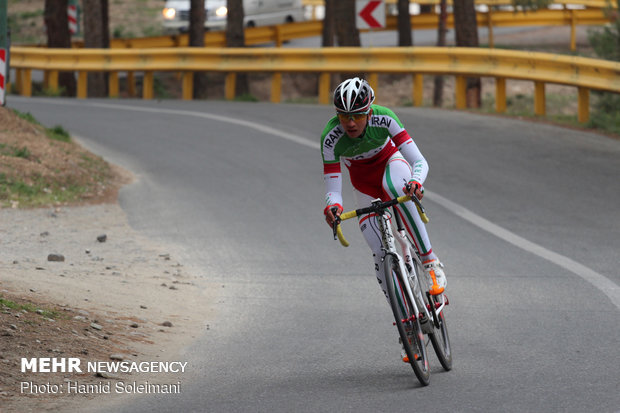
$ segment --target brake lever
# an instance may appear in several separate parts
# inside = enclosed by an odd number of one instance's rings
[[[411,197],[411,199],[415,204],[422,218],[423,222],[427,223],[428,222],[428,218],[425,213],[425,210],[423,206],[420,201],[414,193]],[[411,184],[407,183],[405,186],[407,190],[407,192],[409,192],[411,188]]]
[[[336,216],[336,214],[338,210],[336,207],[333,207],[330,209],[334,217],[334,221],[332,225],[333,234],[334,240],[337,240],[337,230],[339,223],[340,225],[341,220],[339,216]]]

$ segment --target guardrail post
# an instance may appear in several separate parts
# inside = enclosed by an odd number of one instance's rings
[[[506,110],[506,79],[499,77],[495,79],[496,85],[496,113],[504,113]]]
[[[108,78],[109,97],[114,98],[118,98],[119,96],[119,81],[118,72],[110,72]]]
[[[22,69],[16,69],[16,73],[14,83],[14,87],[13,91],[16,93],[21,95],[22,79]],[[7,87],[7,92],[9,89],[7,85]]]
[[[56,69],[51,71],[45,71],[45,88],[49,90],[49,91],[56,92],[58,91],[59,79],[59,73]]]
[[[182,73],[182,100],[192,100],[193,98],[194,73],[195,72],[186,71]]]
[[[582,87],[578,87],[578,121],[583,124],[589,120],[589,89]]]
[[[466,77],[459,75],[457,75],[455,81],[456,82],[455,87],[455,104],[457,109],[465,109],[467,105],[466,100],[466,90],[467,86]]]
[[[534,105],[535,115],[542,116],[546,115],[545,85],[545,83],[540,81],[535,81]]]
[[[281,87],[282,75],[280,72],[276,72],[272,74],[271,93],[271,102],[274,103],[280,103],[281,99]]]
[[[21,74],[20,91],[21,96],[30,97],[31,97],[32,93],[31,73],[31,69],[23,69]]]
[[[153,71],[145,71],[143,77],[143,99],[153,99],[154,95],[154,75]]]
[[[412,95],[413,101],[413,106],[423,106],[423,75],[418,73],[413,75],[413,91]]]
[[[87,98],[88,72],[84,71],[79,71],[78,74],[77,94],[77,98],[82,99],[83,99]]]
[[[236,73],[230,72],[232,73],[227,73],[225,79],[225,98],[228,100],[232,100],[235,98],[236,84]]]
[[[380,94],[378,93],[377,92],[379,88],[378,81],[378,74],[376,73],[370,73],[368,76],[368,82],[369,84],[375,92],[376,99],[378,98]]]
[[[329,104],[330,91],[331,83],[331,73],[321,73],[319,77],[319,104],[323,104],[325,105]]]

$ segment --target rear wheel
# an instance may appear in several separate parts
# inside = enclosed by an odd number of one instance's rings
[[[425,339],[419,321],[415,316],[414,306],[406,291],[404,284],[407,280],[406,276],[401,273],[400,267],[394,255],[388,254],[384,260],[387,289],[391,307],[395,318],[395,322],[404,348],[416,376],[422,385],[427,386],[430,382],[430,369],[426,350]]]

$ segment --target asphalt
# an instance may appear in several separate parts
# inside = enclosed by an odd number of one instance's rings
[[[425,202],[430,219],[429,230],[433,246],[446,265],[450,306],[446,313],[454,351],[454,369],[447,373],[434,361],[430,387],[420,388],[411,369],[400,361],[396,332],[391,324],[389,308],[374,278],[370,253],[354,224],[344,227],[352,247],[340,248],[322,219],[323,188],[318,136],[332,109],[319,106],[207,101],[185,102],[173,101],[37,99],[11,98],[9,106],[31,112],[45,125],[62,124],[94,151],[134,172],[139,180],[121,191],[120,202],[134,230],[180,246],[193,266],[201,269],[215,315],[206,321],[202,336],[177,356],[190,362],[189,372],[178,378],[184,385],[181,395],[145,395],[130,399],[111,397],[101,409],[128,412],[157,411],[261,412],[382,411],[417,409],[445,412],[472,411],[616,412],[620,407],[619,376],[616,360],[620,359],[619,308],[614,300],[620,278],[618,269],[620,142],[595,134],[513,119],[423,108],[395,108],[430,163],[430,173],[426,185],[430,193]],[[350,190],[345,190],[345,209],[355,207]],[[580,265],[596,274],[589,278]]]

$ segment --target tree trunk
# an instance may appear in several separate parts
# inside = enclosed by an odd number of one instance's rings
[[[325,0],[325,13],[323,21],[322,36],[322,47],[330,47],[334,46],[334,6],[335,0]]]
[[[44,20],[47,30],[47,48],[71,48],[71,39],[68,24],[68,18],[67,14],[68,0],[45,0]],[[76,96],[76,82],[74,72],[59,72],[59,87],[62,89],[65,96]]]
[[[341,47],[359,47],[361,46],[359,31],[356,26],[356,0],[338,0],[334,2],[334,21],[336,32],[337,44]],[[340,80],[332,79],[332,85],[352,76],[364,77],[366,74],[359,72],[354,72],[347,74],[341,73]]]
[[[413,38],[412,33],[411,20],[409,10],[409,0],[398,0],[397,7],[398,5],[398,17],[397,21],[399,41],[397,45],[406,47],[413,45]]]
[[[105,48],[110,48],[110,42],[109,19],[109,0],[101,0],[102,26],[102,40],[103,38],[102,47]]]
[[[331,47],[335,46],[335,8],[336,0],[324,0],[325,13],[324,13],[322,33],[322,47]],[[338,83],[340,78],[337,74],[332,73],[330,76],[330,84],[333,85]],[[317,94],[318,92],[318,80],[317,82]]]
[[[476,13],[474,5],[474,0],[454,0],[453,4],[454,8],[454,15],[456,39],[457,46],[462,47],[479,47]],[[467,107],[474,108],[479,108],[481,105],[481,83],[480,78],[467,78]]]
[[[204,38],[204,26],[206,17],[204,0],[191,0],[190,5],[189,38],[189,47],[204,47],[205,43]],[[206,98],[207,82],[206,72],[194,72],[193,87],[193,98],[197,99]]]
[[[616,3],[615,25],[617,40],[617,52],[616,56],[618,57],[618,61],[620,61],[620,14],[619,16],[620,10],[620,0],[617,0]]]
[[[438,30],[437,47],[444,47],[446,44],[446,38],[447,30],[446,26],[447,14],[447,7],[446,0],[440,0],[440,12],[438,26]],[[434,82],[433,105],[436,107],[441,107],[443,103],[443,95],[444,77],[440,75],[434,77]]]
[[[227,0],[228,16],[226,30],[226,43],[227,47],[245,47],[244,18],[243,0]],[[238,73],[236,79],[235,95],[237,96],[249,94],[249,84],[247,74],[243,73]]]
[[[351,46],[358,47],[361,45],[359,32],[356,26],[356,15],[355,0],[339,0],[334,2],[334,20],[336,28],[336,34],[338,46]]]
[[[107,38],[109,40],[108,28],[103,25],[108,18],[104,14],[107,10],[107,2],[104,0],[83,0],[84,36],[84,44],[85,48],[91,48],[102,49],[107,48],[105,43]],[[107,90],[106,77],[103,72],[88,73],[88,97],[107,97]]]

